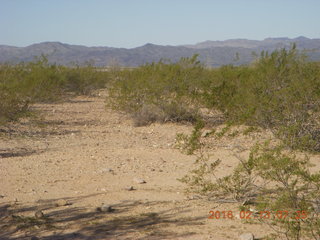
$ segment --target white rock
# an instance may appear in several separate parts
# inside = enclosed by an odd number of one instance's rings
[[[137,190],[132,186],[128,187],[126,187],[125,190],[130,191]]]
[[[254,235],[251,233],[245,233],[241,235],[240,234],[239,239],[242,240],[254,240]]]
[[[143,179],[139,178],[134,178],[133,181],[139,184],[143,184],[147,182]]]
[[[99,171],[100,173],[111,172],[113,173],[114,172],[113,169],[109,168],[104,168]]]
[[[206,130],[202,132],[201,137],[208,137],[211,133],[212,135],[212,130]]]
[[[102,212],[110,212],[114,211],[114,210],[111,205],[103,204],[102,206],[97,208],[97,211]]]
[[[55,205],[58,207],[63,206],[70,205],[67,201],[63,199],[60,199],[56,201]]]

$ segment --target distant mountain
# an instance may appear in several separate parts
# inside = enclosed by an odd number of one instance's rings
[[[320,61],[320,39],[311,39],[304,37],[292,38],[268,38],[261,41],[256,40],[238,39],[234,39],[222,41],[206,41],[192,45],[168,46],[155,45],[149,43],[140,47],[130,49],[106,47],[90,47],[75,45],[64,44],[59,42],[46,42],[35,44],[25,47],[17,47],[0,45],[0,63],[8,62],[11,63],[26,62],[34,60],[35,56],[46,55],[51,63],[55,63],[65,65],[70,65],[76,63],[81,65],[90,62],[97,66],[108,66],[116,62],[122,66],[138,66],[147,63],[156,62],[162,59],[170,60],[174,62],[179,60],[182,57],[190,57],[195,54],[199,54],[199,59],[209,66],[218,66],[230,64],[236,65],[245,64],[252,62],[254,58],[252,52],[259,54],[262,50],[271,51],[281,48],[288,48],[291,44],[296,43],[298,49],[304,50],[312,61]]]
[[[193,45],[185,45],[186,47],[198,49],[208,48],[221,47],[234,47],[238,48],[238,47],[254,49],[257,48],[266,48],[273,49],[277,48],[290,47],[291,43],[296,43],[299,48],[320,48],[320,39],[311,39],[301,36],[293,39],[287,38],[267,38],[261,41],[256,40],[238,39],[233,39],[222,41],[207,41],[203,42]]]

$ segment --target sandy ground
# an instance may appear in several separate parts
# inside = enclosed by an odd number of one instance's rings
[[[208,219],[210,210],[231,211],[235,214],[240,212],[236,204],[230,203],[218,204],[186,191],[186,185],[177,180],[193,169],[195,157],[182,154],[175,146],[176,133],[191,133],[192,126],[180,124],[154,124],[144,127],[134,127],[129,117],[105,107],[105,96],[103,92],[93,97],[75,97],[66,102],[55,104],[39,104],[34,106],[34,110],[42,112],[42,118],[37,120],[26,120],[9,128],[0,129],[0,239],[217,239],[238,239],[242,233],[251,232],[258,239],[262,239],[273,231],[269,228],[258,223],[247,223],[239,219]],[[265,133],[257,133],[246,136],[242,135],[234,138],[223,138],[212,143],[212,157],[223,161],[217,170],[217,175],[229,173],[239,161],[234,155],[235,151],[240,155],[247,156],[249,148],[256,138],[267,137]],[[110,205],[112,209],[97,211],[104,204]],[[45,217],[35,218],[35,212],[41,210]],[[136,180],[143,179],[146,183],[140,184]],[[134,190],[127,190],[132,186]]]

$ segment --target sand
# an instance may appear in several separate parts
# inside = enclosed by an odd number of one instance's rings
[[[187,156],[175,147],[176,133],[191,133],[192,125],[172,123],[161,124],[157,123],[141,127],[134,127],[129,116],[105,107],[106,95],[103,90],[93,96],[76,96],[67,101],[54,104],[37,104],[32,107],[42,117],[25,119],[16,124],[1,129],[0,150],[0,239],[84,239],[239,239],[240,234],[250,232],[260,239],[273,232],[267,225],[260,225],[258,221],[249,223],[237,218],[229,219],[209,219],[210,211],[232,211],[235,216],[239,211],[238,204],[234,203],[219,204],[197,194],[188,191],[188,186],[178,180],[194,168],[195,156]],[[229,173],[239,162],[235,155],[246,157],[255,140],[268,137],[267,133],[253,133],[245,136],[241,134],[235,137],[224,137],[218,140],[212,140],[211,157],[223,161],[216,171],[219,176]],[[45,217],[35,218],[36,211],[42,211]]]

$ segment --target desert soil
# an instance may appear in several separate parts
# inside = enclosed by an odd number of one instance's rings
[[[170,123],[164,124],[154,124],[142,127],[134,127],[129,116],[107,108],[105,92],[101,91],[93,96],[82,96],[74,97],[67,101],[55,104],[38,104],[33,106],[34,110],[40,113],[41,117],[22,120],[19,124],[15,124],[0,129],[0,239],[177,239],[239,239],[240,234],[250,232],[260,239],[273,232],[269,227],[256,223],[248,223],[239,219],[208,219],[210,210],[233,211],[234,215],[240,212],[236,203],[219,204],[188,191],[187,186],[177,180],[193,169],[195,157],[183,154],[175,146],[176,133],[191,133],[192,125]],[[235,154],[247,156],[254,139],[267,137],[265,133],[254,133],[246,136],[240,135],[234,138],[224,137],[218,140],[212,140],[212,158],[223,160],[217,171],[218,175],[228,174],[239,161]],[[45,216],[38,218],[34,217],[37,211],[41,211]],[[142,179],[146,183],[139,183]]]

